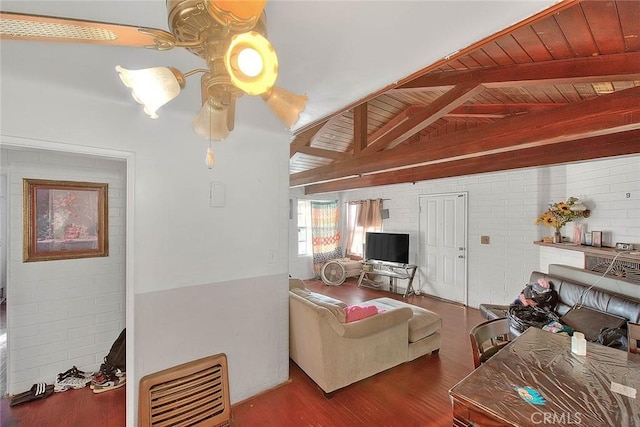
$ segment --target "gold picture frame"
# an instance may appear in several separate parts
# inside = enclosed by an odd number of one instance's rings
[[[101,183],[34,179],[24,178],[23,183],[23,262],[30,262],[108,256],[108,184]]]

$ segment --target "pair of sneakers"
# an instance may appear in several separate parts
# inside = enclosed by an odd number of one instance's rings
[[[104,363],[100,366],[100,370],[95,373],[91,379],[91,384],[90,386],[94,393],[101,393],[107,391],[116,389],[126,384],[126,373],[117,368],[108,365]]]
[[[63,392],[72,389],[77,389],[84,388],[87,384],[91,382],[94,374],[93,372],[87,372],[79,370],[76,366],[74,366],[65,372],[58,374],[54,386],[54,392]]]

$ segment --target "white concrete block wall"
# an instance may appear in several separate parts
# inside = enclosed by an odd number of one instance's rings
[[[540,267],[538,271],[549,272],[549,265],[556,264],[560,264],[578,268],[584,268],[584,253],[580,251],[567,250],[549,246],[540,246]]]
[[[41,151],[2,150],[6,157],[9,182],[9,280],[7,287],[8,354],[8,393],[27,391],[36,382],[54,383],[57,373],[66,371],[74,365],[83,370],[96,370],[125,324],[125,246],[126,166],[124,162]],[[23,263],[22,258],[22,198],[22,178],[100,182],[109,183],[109,257]]]
[[[611,229],[618,242],[624,239],[633,242],[640,242],[640,178],[640,155],[626,158],[588,162],[573,165],[526,169],[379,187],[343,192],[343,201],[376,198],[390,199],[384,202],[384,208],[389,209],[390,218],[383,221],[385,232],[406,232],[410,234],[410,262],[419,264],[417,235],[418,215],[418,199],[420,195],[462,192],[468,193],[468,305],[475,307],[482,303],[506,303],[512,301],[528,280],[531,271],[543,269],[548,264],[566,261],[573,266],[577,261],[569,256],[551,256],[541,260],[540,247],[532,243],[552,234],[553,229],[535,224],[535,218],[548,207],[548,203],[562,201],[571,196],[581,197],[593,209],[592,216],[587,221],[591,230],[595,225],[605,231]],[[573,231],[571,222],[562,233],[566,236],[572,236]],[[490,236],[490,245],[479,244],[482,235]],[[625,199],[626,192],[631,192],[631,198]]]
[[[603,231],[603,245],[612,246],[617,242],[634,243],[640,248],[640,156],[631,156],[623,158],[601,160],[585,163],[581,163],[567,166],[567,175],[568,181],[567,194],[581,198],[591,210],[591,216],[580,221],[586,225],[587,231]],[[566,227],[572,232],[572,223]]]
[[[410,236],[410,261],[419,264],[417,235],[418,217],[418,197],[422,195],[463,192],[468,194],[468,285],[468,304],[475,307],[481,303],[490,302],[501,303],[512,299],[527,281],[530,271],[538,267],[538,249],[532,242],[538,238],[538,231],[533,223],[537,215],[539,192],[537,188],[538,171],[534,169],[468,176],[373,188],[345,193],[349,200],[380,197],[388,199],[383,206],[389,210],[390,217],[384,221],[384,232],[408,232]],[[480,235],[489,235],[490,245],[480,245]]]

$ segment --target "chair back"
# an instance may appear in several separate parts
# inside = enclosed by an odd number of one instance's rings
[[[474,327],[470,332],[470,338],[474,361],[475,369],[483,363],[496,353],[509,342],[512,338],[509,321],[507,318],[499,318],[484,322]]]
[[[640,354],[638,347],[638,343],[640,340],[640,324],[631,322],[627,322],[628,344],[628,352],[633,353]]]

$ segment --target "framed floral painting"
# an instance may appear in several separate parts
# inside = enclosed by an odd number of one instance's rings
[[[23,261],[27,262],[108,256],[108,184],[100,183],[30,179],[23,179]]]

